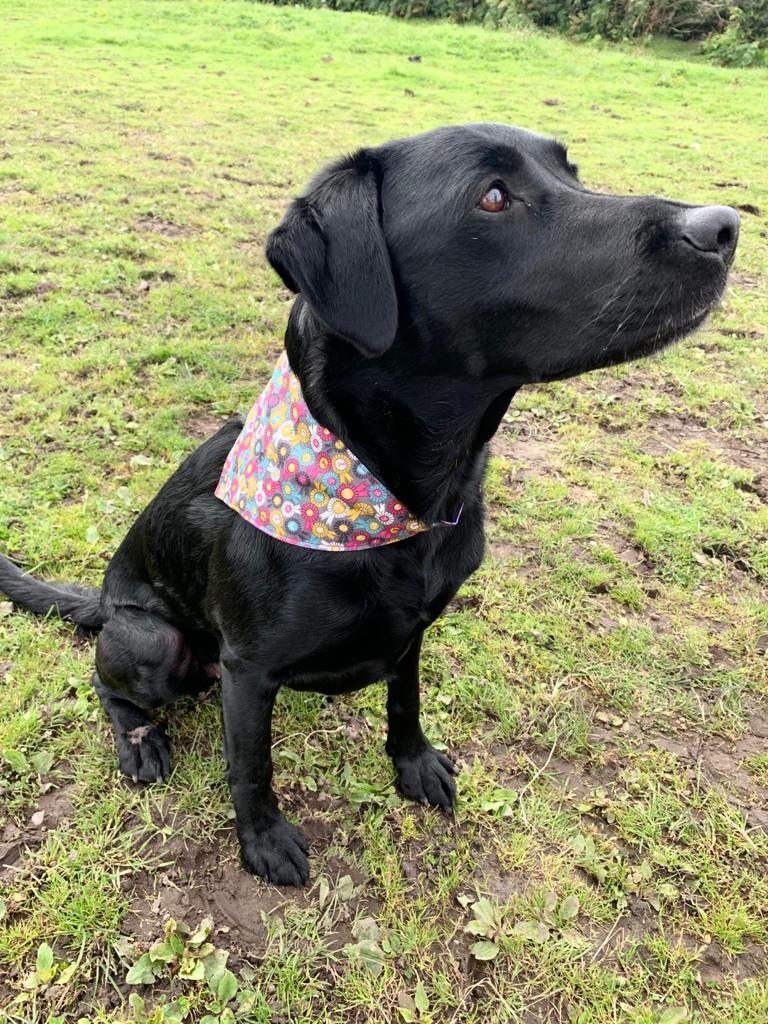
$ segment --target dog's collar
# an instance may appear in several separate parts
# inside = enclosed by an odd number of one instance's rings
[[[332,432],[318,423],[309,410],[285,352],[276,365],[271,379],[251,410],[240,434],[228,456],[214,494],[254,526],[281,541],[303,547],[336,552],[377,547],[397,542],[432,528],[415,517]],[[456,526],[461,518],[463,505],[454,521],[437,523],[431,526]]]

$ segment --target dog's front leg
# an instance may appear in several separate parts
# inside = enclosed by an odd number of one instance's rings
[[[388,718],[388,736],[386,748],[398,773],[399,788],[405,797],[430,804],[448,811],[455,801],[456,787],[452,776],[456,774],[456,768],[450,759],[432,747],[422,731],[419,718],[420,705],[419,692],[419,661],[423,634],[420,633],[411,643],[388,680],[387,714]]]
[[[247,870],[276,885],[304,886],[309,881],[308,845],[299,830],[287,821],[280,811],[272,788],[271,723],[274,702],[279,688],[246,662],[225,653],[222,658],[222,697],[226,753],[229,764],[229,783],[235,808],[237,829],[243,863]]]

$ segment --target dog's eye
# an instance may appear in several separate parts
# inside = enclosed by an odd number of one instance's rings
[[[506,192],[500,186],[493,186],[484,194],[479,204],[480,208],[487,212],[495,213],[500,212],[508,208],[509,204],[509,198]]]

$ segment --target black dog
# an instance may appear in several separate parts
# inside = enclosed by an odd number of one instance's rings
[[[488,444],[517,389],[528,383],[555,380],[652,353],[697,327],[721,296],[738,237],[739,217],[727,206],[694,207],[657,198],[617,197],[587,191],[561,145],[523,130],[492,123],[441,129],[359,152],[322,171],[268,239],[267,258],[297,298],[289,320],[285,347],[309,408],[422,523],[441,525],[377,549],[331,553],[283,543],[256,528],[213,495],[224,463],[243,423],[233,419],[186,460],[137,519],[107,569],[101,591],[40,582],[25,576],[5,558],[0,563],[0,588],[18,605],[38,613],[53,611],[98,634],[94,687],[113,724],[121,770],[136,780],[166,779],[171,768],[168,741],[146,712],[209,685],[220,669],[226,751],[243,861],[247,869],[274,883],[300,885],[308,881],[307,844],[280,813],[271,783],[271,718],[280,686],[338,694],[387,680],[388,748],[404,795],[447,810],[455,800],[454,766],[426,740],[419,721],[419,659],[422,636],[484,556],[482,481]]]

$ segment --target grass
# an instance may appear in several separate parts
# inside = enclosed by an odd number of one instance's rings
[[[263,243],[288,199],[321,163],[353,147],[445,123],[489,118],[521,124],[564,138],[592,188],[741,205],[744,234],[725,302],[704,330],[660,359],[521,393],[502,426],[488,478],[490,547],[484,566],[429,635],[424,666],[425,719],[430,737],[463,757],[455,822],[399,800],[383,750],[383,698],[377,689],[330,703],[311,695],[281,695],[275,730],[276,784],[287,811],[311,836],[314,885],[308,893],[278,892],[239,872],[221,760],[218,698],[168,712],[177,765],[167,787],[133,788],[117,776],[110,734],[89,685],[93,651],[64,625],[0,610],[0,1019],[16,1022],[122,1021],[387,1022],[642,1024],[762,1024],[768,1017],[768,754],[768,481],[767,476],[768,185],[761,120],[768,75],[689,62],[682,50],[596,48],[554,38],[241,3],[61,1],[54,10],[21,0],[1,5],[5,39],[0,70],[0,546],[45,576],[96,583],[130,521],[182,458],[227,415],[250,404],[279,351],[290,298],[263,261]],[[127,984],[128,970],[165,935],[179,942],[145,987]],[[193,942],[173,920],[196,928],[208,916],[213,930]]]

